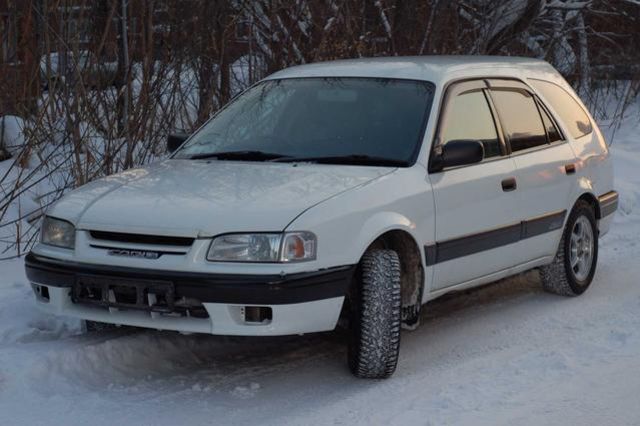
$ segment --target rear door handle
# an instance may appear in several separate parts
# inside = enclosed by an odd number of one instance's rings
[[[504,192],[508,192],[513,191],[517,189],[517,184],[516,179],[515,177],[511,177],[505,179],[501,181],[502,188]]]
[[[575,174],[576,170],[576,168],[575,164],[571,163],[565,165],[565,173],[568,175]]]

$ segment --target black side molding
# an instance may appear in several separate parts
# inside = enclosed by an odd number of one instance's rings
[[[598,219],[601,219],[612,214],[617,210],[619,202],[619,197],[617,191],[610,191],[598,197],[599,204],[600,208],[599,207],[600,214]]]
[[[533,237],[562,228],[566,214],[566,209],[525,220],[515,224],[509,225],[478,233],[452,239],[425,246],[426,265],[430,266],[435,264],[484,251],[515,243],[524,239]]]

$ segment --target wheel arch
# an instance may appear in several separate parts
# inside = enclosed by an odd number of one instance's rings
[[[598,200],[594,183],[589,179],[585,175],[578,180],[572,203],[568,212],[569,213],[571,209],[573,209],[578,201],[583,200],[590,204],[593,208],[597,219],[599,220],[601,217],[600,206]]]
[[[591,192],[584,192],[577,198],[574,204],[574,207],[577,202],[582,200],[588,202],[594,210],[594,212],[597,220],[601,218],[600,206],[597,197]]]

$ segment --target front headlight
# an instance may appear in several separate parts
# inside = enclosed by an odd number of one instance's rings
[[[65,248],[73,249],[75,246],[75,227],[70,223],[66,221],[45,216],[42,223],[41,232],[41,242],[44,244]]]
[[[316,236],[309,232],[290,232],[288,233],[266,233],[244,234],[229,234],[218,236],[212,242],[207,257],[208,261],[233,262],[248,262],[265,263],[290,262],[314,260],[316,256]]]

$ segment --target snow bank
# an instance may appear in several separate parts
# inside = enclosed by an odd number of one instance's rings
[[[638,211],[640,206],[640,101],[639,99],[626,109],[622,123],[614,120],[603,120],[600,125],[611,148],[612,155],[614,159],[616,180],[615,185],[620,195],[620,199],[618,215],[618,222],[625,223],[632,221],[637,221]]]
[[[26,280],[23,269],[23,262],[21,258],[1,262],[0,295],[0,345],[6,345],[36,341],[54,340],[78,334],[80,333],[80,322],[63,318],[56,318],[33,309],[33,293]]]

